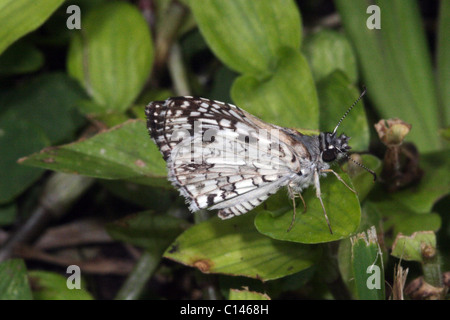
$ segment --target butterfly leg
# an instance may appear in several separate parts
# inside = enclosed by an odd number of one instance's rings
[[[321,197],[320,183],[319,178],[319,174],[317,170],[315,171],[314,172],[314,181],[316,192],[316,196],[319,200],[321,204],[323,211],[328,227],[331,234],[333,234],[329,220]]]
[[[303,213],[306,213],[307,209],[307,206],[305,201],[304,198],[303,198],[301,193],[298,193],[298,195],[302,201],[304,208]]]
[[[338,179],[341,182],[350,190],[354,193],[357,194],[357,191],[351,188],[336,172],[331,169],[323,169],[325,170],[321,170],[321,172],[329,173],[330,172],[334,174]]]
[[[291,230],[295,222],[296,218],[296,204],[295,199],[298,197],[300,197],[302,201],[304,208],[303,214],[304,213],[305,213],[307,209],[306,203],[303,198],[300,192],[296,193],[292,188],[292,187],[288,185],[288,189],[289,195],[293,202],[293,215],[291,223],[287,231],[288,232]]]
[[[292,228],[294,224],[296,217],[296,205],[295,200],[296,196],[295,193],[290,185],[287,186],[289,195],[292,200],[293,204],[293,214],[291,223],[288,229],[287,230],[288,233]]]

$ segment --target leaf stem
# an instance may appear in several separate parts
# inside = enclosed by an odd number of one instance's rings
[[[189,82],[187,77],[185,68],[183,62],[181,51],[178,43],[174,43],[170,51],[168,62],[168,66],[171,77],[173,82],[175,94],[181,96],[185,96],[190,94]]]
[[[155,46],[154,73],[159,73],[160,69],[164,66],[171,50],[172,45],[174,42],[178,34],[178,32],[188,12],[187,8],[183,5],[173,1],[168,9],[164,14],[164,19],[162,19],[161,23],[157,25],[156,29]]]
[[[70,174],[61,173],[57,172],[52,174],[46,183],[38,205],[31,214],[27,221],[18,229],[12,234],[0,250],[0,262],[1,262],[11,257],[16,246],[22,243],[30,243],[37,239],[45,229],[50,222],[60,218],[68,211],[68,209],[79,197],[83,193],[92,185],[94,179],[83,176]]]
[[[142,255],[137,262],[135,266],[123,285],[117,294],[114,300],[133,300],[139,298],[147,282],[151,277],[158,266],[160,262],[161,258],[161,254],[148,251],[144,251]]]

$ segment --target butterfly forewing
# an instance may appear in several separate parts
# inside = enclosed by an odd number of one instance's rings
[[[169,99],[163,102],[152,102],[147,106],[146,111],[150,135],[154,139],[167,163],[170,181],[178,188],[189,204],[192,211],[206,208],[219,209],[220,218],[227,218],[245,213],[258,205],[283,186],[288,184],[292,175],[300,170],[296,153],[286,142],[292,139],[277,127],[266,123],[233,105],[203,98],[179,97]]]

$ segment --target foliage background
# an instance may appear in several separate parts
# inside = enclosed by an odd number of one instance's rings
[[[134,1],[80,0],[76,1],[50,0],[43,5],[31,0],[0,0],[0,227],[0,299],[206,299],[210,298],[255,299],[383,299],[394,296],[391,289],[399,278],[394,277],[394,266],[400,262],[409,269],[407,287],[419,276],[445,292],[444,273],[448,270],[449,140],[450,104],[449,1],[374,1],[381,9],[381,30],[369,30],[366,26],[368,1],[214,0],[144,0]],[[335,169],[358,190],[358,198],[333,177],[321,180],[325,205],[335,233],[330,236],[313,190],[305,191],[308,212],[297,216],[296,226],[287,234],[293,208],[285,192],[279,192],[258,209],[239,218],[221,222],[211,211],[191,215],[175,190],[167,183],[165,164],[146,131],[143,110],[149,101],[191,94],[233,103],[269,122],[314,133],[332,129],[347,107],[357,98],[364,84],[369,90],[364,102],[354,109],[339,128],[352,137],[353,151],[365,152],[360,161],[380,174],[387,167],[386,146],[381,143],[373,126],[378,120],[397,117],[413,125],[405,141],[417,147],[411,153],[423,172],[421,180],[389,193],[389,178],[373,184],[368,173],[346,165]],[[368,260],[381,267],[389,285],[375,292],[364,286]],[[67,290],[65,269],[70,265],[78,265],[82,273],[82,290]],[[81,30],[68,30],[66,23],[72,12],[65,10],[74,3],[81,8]],[[398,172],[401,179],[410,177],[414,164],[408,163]],[[430,258],[417,253],[425,244],[438,252]],[[407,298],[431,298],[410,294]]]

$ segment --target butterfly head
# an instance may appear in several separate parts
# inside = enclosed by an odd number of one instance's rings
[[[348,145],[348,141],[350,138],[343,134],[337,136],[336,132],[342,122],[349,113],[353,108],[362,98],[366,92],[365,87],[363,91],[358,98],[343,115],[334,129],[331,133],[329,132],[321,133],[319,137],[320,143],[319,147],[321,159],[325,162],[331,162],[338,159],[342,156],[347,156],[347,152],[352,148]]]
[[[319,134],[319,141],[320,157],[323,162],[331,162],[343,156],[347,157],[352,162],[366,170],[373,175],[375,181],[377,177],[375,172],[351,158],[347,153],[351,148],[348,144],[349,137],[347,137],[344,133],[337,137],[336,132],[342,122],[348,114],[359,101],[364,96],[366,92],[366,87],[363,91],[359,97],[350,107],[345,113],[339,121],[333,132],[327,132]]]
[[[346,154],[351,148],[348,144],[349,137],[344,134],[338,136],[334,133],[326,132],[320,134],[319,138],[320,144],[319,146],[321,159],[325,162],[331,162],[335,160],[340,158],[341,156]]]

